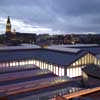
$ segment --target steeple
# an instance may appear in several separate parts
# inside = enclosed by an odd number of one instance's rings
[[[6,27],[6,33],[11,32],[11,26],[10,17],[8,16]]]

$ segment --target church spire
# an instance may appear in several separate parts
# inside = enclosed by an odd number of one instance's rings
[[[8,16],[6,27],[6,33],[11,32],[11,26],[10,17]]]
[[[7,23],[10,23],[10,17],[8,15]]]

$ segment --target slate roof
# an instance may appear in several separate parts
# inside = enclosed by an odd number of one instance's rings
[[[25,60],[30,59],[35,59],[33,58],[38,59],[42,61],[45,61],[52,64],[58,65],[67,66],[73,62],[78,59],[82,56],[83,56],[88,53],[87,51],[83,51],[81,50],[77,53],[67,52],[63,52],[51,50],[45,49],[33,49],[28,50],[15,50],[17,51],[13,50],[9,51],[9,54],[8,51],[6,51],[0,52],[0,62],[9,61],[17,60],[21,60],[25,59],[23,60],[27,59]]]

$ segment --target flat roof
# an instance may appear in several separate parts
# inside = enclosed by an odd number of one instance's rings
[[[41,47],[37,45],[27,44],[22,44],[18,46],[4,46],[0,47],[0,50],[14,50],[27,49],[34,49],[41,48]]]
[[[80,50],[84,50],[92,53],[96,55],[100,54],[100,45],[98,44],[76,44],[74,45],[70,44],[72,45],[52,45],[47,48],[49,48],[56,49],[54,50],[66,51],[67,52],[68,51],[74,53],[76,53],[80,51]]]
[[[57,45],[59,46],[51,46],[47,47],[47,49],[59,51],[61,51],[73,53],[77,53],[81,50],[77,48],[68,48],[61,46]]]
[[[67,48],[74,47],[96,47],[100,46],[99,44],[62,44],[58,45],[52,45],[48,47],[65,47],[63,48],[69,47]]]

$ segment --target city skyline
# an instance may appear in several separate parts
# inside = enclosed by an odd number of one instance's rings
[[[91,33],[95,34],[100,32],[100,18],[99,9],[100,1],[98,0],[79,0],[75,1],[71,0],[64,0],[60,1],[56,0],[37,0],[35,1],[31,0],[27,1],[23,0],[1,0],[0,3],[0,33],[4,33],[5,31],[5,27],[7,16],[10,16],[11,18],[12,28],[12,32],[14,28],[19,32],[32,33],[44,33],[59,34],[64,33],[62,34],[73,33],[85,33],[83,34]]]

